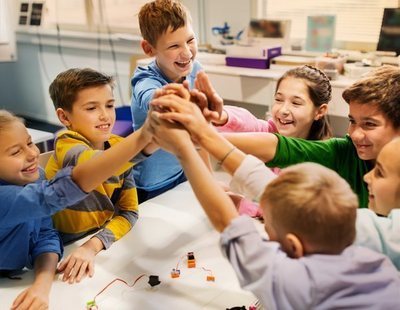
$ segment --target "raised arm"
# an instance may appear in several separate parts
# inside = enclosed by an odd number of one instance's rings
[[[100,154],[87,161],[76,166],[72,172],[72,178],[83,191],[88,192],[93,190],[108,178],[124,164],[141,151],[144,147],[148,145],[151,140],[151,135],[148,129],[148,121],[146,121],[144,125],[139,129],[120,142],[114,145]]]
[[[152,130],[155,135],[154,138],[159,145],[166,150],[176,155],[180,162],[198,200],[215,228],[219,231],[223,231],[238,214],[235,207],[230,199],[216,182],[200,157],[191,141],[189,133],[175,124],[159,119],[159,113],[153,111],[152,124]]]

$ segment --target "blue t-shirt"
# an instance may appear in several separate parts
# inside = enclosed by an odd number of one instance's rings
[[[169,185],[182,176],[183,170],[175,156],[163,150],[159,150],[154,153],[146,160],[134,167],[134,175],[136,186],[142,190],[151,191],[159,189]],[[172,83],[162,72],[154,60],[147,67],[138,67],[135,72],[131,82],[133,92],[131,106],[134,130],[139,129],[143,124],[147,116],[149,105],[153,97],[155,90],[160,88],[167,84]],[[195,79],[197,74],[201,69],[201,65],[195,60],[192,71],[186,78],[191,88],[193,88]]]
[[[34,183],[29,184],[25,186],[13,185],[0,180],[0,270],[19,270],[25,267],[32,268],[32,267],[37,256],[44,253],[57,253],[61,258],[63,249],[61,240],[58,233],[53,227],[50,215],[64,208],[77,202],[87,196],[73,181],[71,177],[72,166],[60,171],[52,180],[48,181],[44,180],[44,172],[41,170],[40,178]]]

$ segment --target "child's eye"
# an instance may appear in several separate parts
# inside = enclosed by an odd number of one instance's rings
[[[278,102],[283,102],[283,99],[279,98],[275,98],[275,101]]]
[[[106,107],[109,108],[114,108],[114,103],[109,103],[111,104],[107,104]]]
[[[383,175],[380,169],[379,168],[375,168],[374,171],[375,177],[383,177]]]
[[[195,38],[191,38],[191,39],[187,41],[188,44],[193,43],[195,42]]]
[[[349,123],[352,125],[354,125],[356,123],[353,119],[349,119]]]
[[[302,105],[302,103],[298,101],[295,101],[291,103],[294,104],[292,105],[298,106]]]
[[[91,111],[96,109],[96,107],[87,107],[86,109],[87,111]]]
[[[14,156],[18,155],[21,151],[21,149],[15,149],[17,150],[13,150],[11,154],[13,156]]]
[[[375,123],[371,122],[366,122],[365,125],[367,127],[376,127],[377,125]]]
[[[169,49],[173,49],[178,48],[178,45],[177,44],[169,46]]]

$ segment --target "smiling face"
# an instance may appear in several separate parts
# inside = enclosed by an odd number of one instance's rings
[[[368,160],[375,161],[383,146],[385,145],[395,137],[400,135],[400,129],[395,129],[391,123],[378,108],[377,105],[371,104],[361,104],[353,100],[349,105],[349,125],[348,132],[353,143],[356,148],[359,158],[363,160]]]
[[[369,208],[375,212],[381,215],[387,216],[393,208],[400,208],[400,158],[398,154],[400,149],[400,139],[397,138],[383,147],[377,158],[375,167],[368,173],[364,177],[365,182],[368,184],[369,196]]]
[[[145,53],[151,56],[155,56],[157,64],[164,74],[173,82],[180,82],[181,79],[189,74],[192,70],[194,61],[197,51],[197,44],[191,24],[188,21],[185,26],[181,27],[174,31],[170,28],[163,34],[159,38],[155,47],[152,47],[148,42],[144,41],[142,44]]]
[[[38,160],[39,154],[39,150],[33,142],[24,124],[18,121],[14,121],[1,130],[0,137],[1,142],[0,147],[0,179],[11,184],[20,185],[25,185],[36,181],[39,177]]]
[[[112,88],[109,84],[87,88],[79,91],[77,98],[73,104],[72,110],[71,112],[58,108],[57,113],[62,123],[69,129],[79,133],[89,140],[95,149],[104,149],[104,142],[110,138],[111,132],[115,122],[116,117],[115,112],[115,100],[113,94]]]
[[[308,88],[304,80],[291,77],[287,77],[281,81],[275,95],[275,100],[271,110],[273,119],[277,127],[279,133],[285,136],[301,138],[307,138],[311,127],[314,120],[322,117],[325,113],[326,105],[321,105],[319,108],[315,107],[309,95]]]

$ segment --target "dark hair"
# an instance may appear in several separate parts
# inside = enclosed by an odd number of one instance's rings
[[[395,129],[400,128],[400,68],[386,65],[372,71],[363,78],[356,82],[343,91],[342,97],[349,105],[352,101],[361,104],[367,104],[376,105],[377,107],[392,124]]]
[[[54,109],[61,108],[70,112],[80,90],[103,85],[107,85],[114,86],[114,78],[89,68],[73,68],[59,73],[49,87],[49,93],[55,107]]]
[[[307,86],[309,96],[315,107],[319,107],[323,104],[328,104],[331,99],[332,88],[328,76],[320,70],[312,66],[306,65],[294,68],[285,72],[282,77],[278,80],[275,92],[277,91],[281,82],[286,78],[291,77],[304,80]],[[332,137],[332,129],[326,114],[322,118],[313,122],[307,138],[309,140],[323,140]]]
[[[154,47],[156,46],[158,38],[163,34],[171,27],[173,32],[174,31],[186,25],[188,20],[190,20],[190,15],[188,11],[180,1],[172,0],[155,0],[142,6],[138,15],[140,31],[144,40],[146,40]]]

